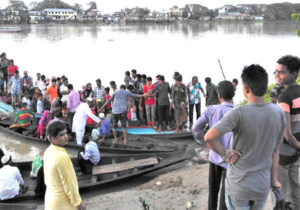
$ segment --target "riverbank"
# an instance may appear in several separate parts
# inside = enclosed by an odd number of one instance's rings
[[[207,210],[208,188],[208,174],[209,164],[199,164],[191,165],[191,163],[185,167],[159,176],[142,185],[121,191],[104,194],[95,195],[91,197],[84,199],[88,210],[133,210],[139,210],[143,209],[142,204],[139,200],[141,198],[145,199],[146,204],[150,206],[150,209],[161,210],[179,210],[186,209],[187,202],[193,202],[194,206],[190,209],[201,210]],[[271,192],[270,193],[265,209],[269,210],[273,208]],[[37,209],[43,209],[43,205],[39,205]]]

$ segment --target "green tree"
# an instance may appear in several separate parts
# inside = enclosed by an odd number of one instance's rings
[[[292,14],[291,16],[292,20],[296,21],[297,23],[300,19],[300,13],[296,14]],[[300,38],[300,30],[296,30],[297,37],[298,35]]]
[[[45,0],[43,1],[38,3],[34,9],[35,10],[41,11],[47,8],[53,8],[68,9],[72,7],[68,4],[62,1],[58,0]]]
[[[134,10],[134,15],[140,18],[141,19],[149,15],[150,11],[148,8],[142,8],[136,7]]]
[[[72,7],[73,10],[77,12],[77,14],[83,14],[83,12],[82,5],[77,3],[75,3]]]
[[[9,3],[8,8],[7,6],[6,10],[11,12],[11,15],[12,13],[17,11],[19,15],[20,19],[19,23],[29,23],[30,19],[27,6],[26,6],[24,2],[19,0],[10,0]]]

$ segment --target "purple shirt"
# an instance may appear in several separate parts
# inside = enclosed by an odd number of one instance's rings
[[[192,128],[192,132],[193,132],[195,136],[203,136],[203,130],[208,122],[211,129],[216,123],[222,119],[225,114],[233,108],[233,104],[228,102],[223,102],[219,105],[212,105],[208,107],[207,108],[202,115],[196,122],[193,126]],[[210,150],[209,159],[211,162],[222,167],[227,168],[228,164],[224,159],[224,158],[217,153],[212,150]],[[232,134],[233,133],[229,132],[218,138],[222,146],[226,149],[228,149],[232,135]]]
[[[80,102],[80,97],[78,93],[74,90],[72,90],[69,95],[67,102],[67,108],[68,108],[70,112],[75,113],[78,106],[79,106]]]
[[[104,122],[99,126],[99,132],[100,136],[103,136],[103,134],[107,135],[110,134],[111,130],[111,128],[110,121],[108,119],[104,118]]]

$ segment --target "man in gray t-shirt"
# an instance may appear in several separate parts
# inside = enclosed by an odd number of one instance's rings
[[[267,198],[271,184],[275,187],[280,187],[277,177],[279,154],[279,146],[284,134],[285,124],[286,124],[284,114],[276,105],[265,103],[264,99],[264,95],[267,89],[268,80],[268,76],[265,70],[259,65],[252,65],[243,69],[242,77],[244,94],[248,101],[247,105],[238,107],[233,109],[224,116],[222,120],[209,130],[205,136],[205,140],[214,151],[225,157],[230,162],[227,172],[225,185],[226,197],[226,204],[228,209],[240,209],[237,207],[245,207],[242,209],[255,209],[259,210],[263,208]],[[219,142],[214,139],[230,131],[234,134],[230,146],[230,150],[225,150]]]

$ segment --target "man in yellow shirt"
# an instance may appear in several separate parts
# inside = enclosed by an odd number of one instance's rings
[[[66,150],[62,147],[68,143],[68,139],[66,127],[62,122],[56,121],[49,125],[47,129],[47,136],[51,143],[51,144],[46,150],[44,154],[44,173],[45,183],[47,187],[45,197],[45,210],[72,210],[74,209],[85,210],[86,208],[85,204],[82,201],[79,192],[78,184],[75,172],[71,161]]]

